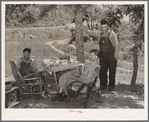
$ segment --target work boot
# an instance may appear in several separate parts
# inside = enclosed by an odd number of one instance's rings
[[[50,100],[53,101],[58,101],[61,97],[62,99],[62,93],[57,93],[55,97]]]
[[[64,93],[62,93],[58,100],[61,101],[65,101],[66,97],[67,99],[67,95],[64,94]]]
[[[64,94],[62,96],[64,99],[68,97],[66,96],[68,95]]]
[[[109,86],[109,91],[113,91],[114,87],[115,86]]]

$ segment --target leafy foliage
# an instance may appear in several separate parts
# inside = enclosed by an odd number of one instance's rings
[[[31,24],[35,22],[40,18],[38,17],[40,13],[40,11],[37,7],[36,9],[36,6],[29,6],[24,12],[22,16],[18,21],[18,22],[23,23],[23,22],[27,24]]]
[[[40,12],[39,17],[40,19],[44,17],[48,14],[49,11],[53,12],[57,9],[57,5],[50,5],[44,4],[46,5],[42,5],[38,6],[40,7]]]
[[[133,55],[133,73],[131,83],[132,88],[136,89],[135,88],[135,86],[134,88],[136,81],[138,69],[138,53],[140,50],[142,46],[144,38],[144,5],[140,5],[142,4],[138,5],[125,5],[123,6],[125,11],[125,13],[127,16],[128,14],[131,21],[134,25],[133,27],[132,25],[132,27],[134,34],[132,37],[133,43],[132,48],[131,46],[130,51],[132,51]]]
[[[139,35],[143,34],[144,34],[144,5],[142,4],[138,4],[140,5],[128,5],[130,6],[126,5],[124,7],[124,11],[126,15],[129,15],[130,21],[136,26],[135,29],[134,33],[137,34],[141,34]],[[145,35],[141,35],[143,36]]]
[[[73,12],[71,8],[67,9],[66,8],[64,5],[49,5],[41,4],[43,5],[25,4],[15,4],[11,5],[7,4],[6,7],[6,11],[5,15],[6,19],[6,27],[12,28],[13,27],[37,27],[58,26],[63,26],[67,24],[65,23],[70,23],[70,22],[74,16]]]
[[[19,23],[18,21],[21,17],[23,13],[29,5],[27,4],[6,4],[6,11],[5,9],[6,13],[5,11],[6,21],[5,19],[6,23],[6,26],[12,26],[10,25],[17,26],[18,22]]]

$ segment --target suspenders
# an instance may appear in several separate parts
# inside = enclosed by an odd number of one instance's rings
[[[112,32],[108,32],[108,36],[106,37],[109,37],[111,33]],[[104,33],[101,33],[101,37],[102,35]]]
[[[100,50],[105,52],[106,50],[106,52],[112,50],[110,51],[114,50],[114,48],[112,44],[110,39],[109,38],[109,37],[111,33],[110,31],[107,35],[109,36],[104,37],[104,35],[103,37],[101,33],[101,37],[99,42],[100,46]]]

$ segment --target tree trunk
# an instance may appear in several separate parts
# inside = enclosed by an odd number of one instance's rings
[[[93,32],[93,21],[91,17],[91,29]]]
[[[138,67],[138,53],[137,55],[138,50],[138,46],[136,43],[135,46],[133,50],[133,73],[131,81],[131,86],[135,86],[136,81],[137,77]]]
[[[83,37],[83,33],[81,29],[81,28],[83,25],[82,21],[83,17],[83,10],[81,5],[77,5],[76,9],[77,9],[75,21],[76,31],[76,41],[77,55],[77,60],[84,63],[84,52]]]
[[[94,31],[95,26],[94,23],[94,19],[92,24],[94,24],[92,26]]]

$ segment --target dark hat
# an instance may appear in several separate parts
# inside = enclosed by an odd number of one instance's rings
[[[25,48],[23,51],[23,53],[27,51],[28,51],[29,54],[31,51],[31,49],[29,48]]]

